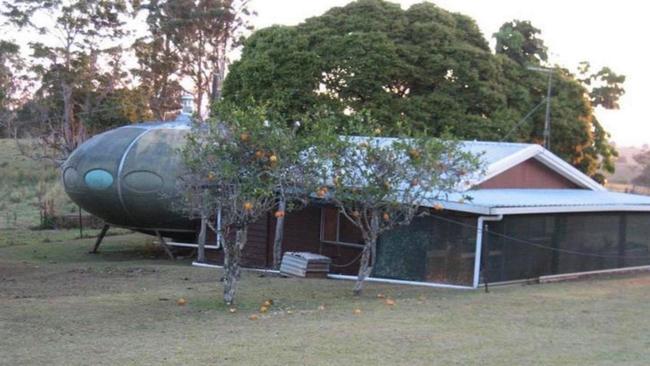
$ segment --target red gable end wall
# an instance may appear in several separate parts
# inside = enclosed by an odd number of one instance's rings
[[[480,184],[478,187],[485,189],[512,188],[549,189],[582,188],[544,165],[535,159],[531,158]]]

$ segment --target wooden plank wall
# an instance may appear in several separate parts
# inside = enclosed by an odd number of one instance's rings
[[[582,188],[549,168],[535,159],[531,158],[508,170],[480,184],[478,188],[487,189],[509,188],[536,189],[545,189]]]

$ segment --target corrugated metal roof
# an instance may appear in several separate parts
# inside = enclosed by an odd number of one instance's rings
[[[486,166],[491,165],[513,155],[533,146],[535,144],[517,143],[491,142],[478,141],[463,141],[462,144],[463,149],[473,154],[477,154],[481,155],[481,159]]]
[[[461,148],[466,151],[476,155],[481,155],[482,162],[487,166],[491,165],[535,145],[534,144],[501,142],[473,141],[460,141]],[[372,141],[380,146],[387,146],[400,139],[391,137],[378,137],[350,136],[349,138],[353,141]]]
[[[589,177],[539,145],[535,144],[502,142],[470,141],[460,141],[461,148],[466,151],[476,155],[480,155],[484,171],[482,176],[477,175],[471,182],[470,186],[479,184],[517,165],[524,161],[532,158],[536,159],[560,175],[575,183],[580,187],[595,190],[604,190],[604,188]],[[391,144],[397,140],[397,138],[384,137],[357,137],[347,137],[354,141],[363,141],[381,146],[386,146]]]
[[[459,194],[450,195],[446,200],[441,200],[442,205],[454,210],[487,214],[513,214],[518,213],[523,214],[561,212],[626,211],[650,211],[650,196],[645,196],[605,191],[595,191],[583,189],[484,189],[465,192],[471,200],[462,200]]]

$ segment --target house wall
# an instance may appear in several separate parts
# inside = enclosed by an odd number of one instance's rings
[[[549,168],[534,158],[531,158],[500,174],[493,177],[477,186],[484,189],[507,188],[554,189],[577,188],[582,188]]]
[[[320,241],[321,208],[317,206],[310,206],[302,210],[288,213],[285,217],[285,228],[283,244],[283,253],[289,251],[306,251],[326,255],[332,259],[331,273],[357,274],[360,249],[355,247],[343,246]],[[272,252],[275,230],[276,219],[270,215],[249,227],[248,242],[243,252],[242,265],[246,267],[259,268],[271,268],[273,261]],[[223,256],[222,251],[212,251],[207,252],[208,259],[219,264],[223,264]],[[211,243],[215,240],[212,233],[208,239]]]
[[[267,268],[272,262],[268,261],[268,247],[267,243],[269,239],[269,224],[270,219],[268,216],[249,226],[248,231],[248,240],[242,254],[242,266],[252,268]],[[208,261],[223,264],[223,251],[207,250],[206,255]],[[208,229],[207,243],[212,244],[216,241],[214,233]]]
[[[650,265],[650,213],[620,212],[580,213],[509,215],[497,222],[488,222],[483,239],[481,282],[494,282],[529,279],[547,275],[646,265]],[[387,232],[380,239],[373,277],[472,286],[477,216],[446,210],[418,218],[410,225]],[[303,210],[286,214],[284,251],[306,251],[324,254],[332,259],[331,273],[357,274],[360,248],[327,243],[320,240],[321,218],[321,206],[311,206]],[[249,241],[244,251],[242,263],[245,267],[270,268],[272,264],[272,248],[275,219],[270,215],[249,227]],[[222,252],[208,251],[210,260],[223,263]]]

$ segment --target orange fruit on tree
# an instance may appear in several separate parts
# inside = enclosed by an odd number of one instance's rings
[[[413,148],[411,149],[410,149],[408,153],[409,155],[412,159],[416,159],[420,157],[420,153],[417,149]]]
[[[248,202],[244,202],[243,206],[244,210],[249,211],[251,211],[253,208],[254,207],[252,203],[247,201]]]
[[[276,211],[274,215],[277,218],[281,218],[285,216],[285,212],[283,211]]]

